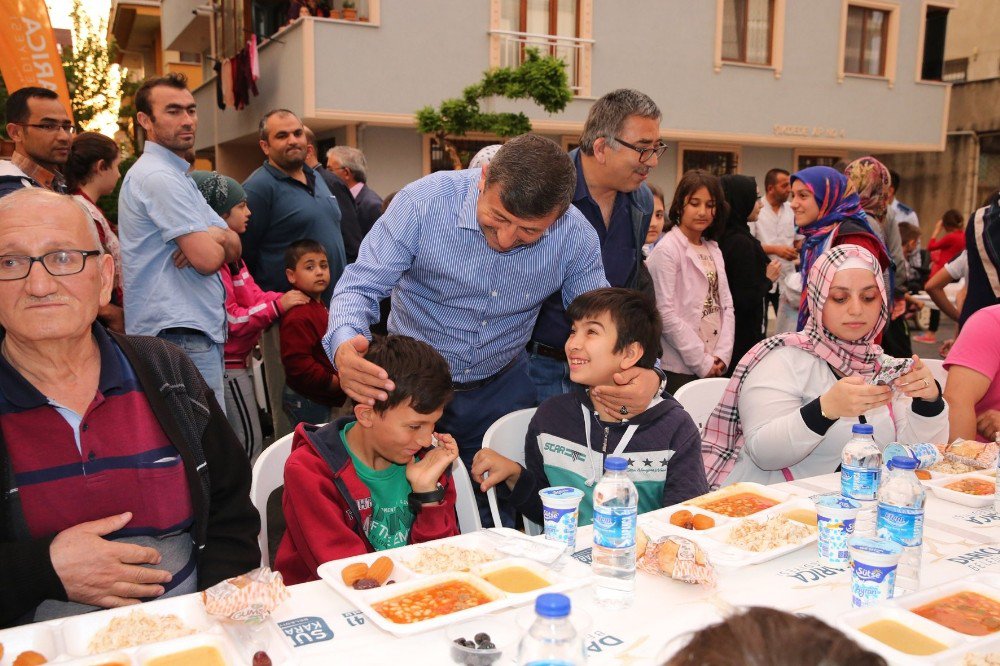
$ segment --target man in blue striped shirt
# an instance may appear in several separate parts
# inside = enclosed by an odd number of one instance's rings
[[[559,290],[566,306],[580,293],[607,286],[597,233],[579,211],[569,205],[576,185],[576,171],[570,158],[556,143],[536,135],[523,135],[510,140],[483,171],[473,170],[434,173],[403,188],[364,240],[357,261],[346,269],[331,300],[329,327],[322,344],[339,372],[343,390],[354,400],[372,405],[394,387],[384,370],[363,360],[371,325],[379,320],[379,301],[391,293],[392,305],[388,331],[425,340],[448,360],[456,393],[438,426],[458,441],[463,460],[469,465],[489,424],[507,413],[536,405],[536,393],[528,376],[525,348],[543,300]],[[661,384],[656,372],[641,369],[621,377],[621,385],[596,388],[595,395],[607,412],[621,418],[643,411]]]

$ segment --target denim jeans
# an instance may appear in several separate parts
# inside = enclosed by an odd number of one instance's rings
[[[569,370],[567,362],[536,354],[528,354],[528,374],[536,389],[539,404],[549,398],[557,395],[561,395],[572,391],[574,385],[569,378]]]
[[[182,333],[166,331],[162,331],[156,336],[180,347],[194,364],[202,375],[208,386],[214,393],[220,408],[225,412],[226,406],[224,382],[223,344],[216,343],[204,333]]]
[[[285,385],[282,394],[282,406],[290,421],[293,429],[301,422],[317,425],[329,423],[330,419],[331,408],[314,402],[302,396]]]

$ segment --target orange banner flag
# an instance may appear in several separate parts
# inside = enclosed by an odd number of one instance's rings
[[[27,86],[43,87],[57,93],[71,118],[73,114],[67,85],[53,30],[49,18],[48,10],[44,0],[0,0],[0,72],[9,93]]]

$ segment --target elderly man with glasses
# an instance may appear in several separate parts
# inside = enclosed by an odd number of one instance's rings
[[[109,301],[115,264],[102,248],[93,220],[72,197],[27,187],[0,200],[0,590],[0,627],[197,591],[259,565],[259,517],[249,501],[250,473],[248,460],[212,393],[191,361],[176,347],[158,338],[110,334],[96,319],[99,307]]]
[[[662,114],[653,100],[637,90],[619,89],[604,95],[591,107],[581,135],[580,147],[569,153],[576,167],[577,179],[572,202],[597,231],[605,276],[612,287],[625,287],[644,290],[653,298],[652,282],[646,278],[642,250],[653,212],[653,195],[645,181],[667,147],[660,139],[659,123]],[[543,304],[528,346],[530,376],[537,389],[539,402],[572,390],[564,347],[570,328],[560,294],[555,292]]]
[[[41,87],[26,87],[13,92],[6,101],[7,133],[16,146],[9,162],[0,162],[0,197],[26,187],[39,187],[62,193],[66,192],[66,183],[60,171],[67,161],[72,143],[75,127],[64,106],[55,92]]]

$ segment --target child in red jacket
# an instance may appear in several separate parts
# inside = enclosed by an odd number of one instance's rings
[[[227,315],[228,337],[224,347],[225,376],[225,397],[227,418],[244,447],[252,465],[261,452],[263,439],[259,412],[250,365],[250,357],[264,330],[286,312],[309,301],[308,297],[300,291],[278,292],[265,292],[258,287],[241,259],[223,267],[219,272],[226,294],[225,306]],[[209,171],[195,171],[190,174],[199,190],[210,206],[236,234],[245,234],[251,215],[242,186],[233,178]]]
[[[282,397],[283,407],[293,425],[303,422],[314,424],[327,423],[330,419],[331,408],[343,405],[346,397],[340,388],[339,379],[321,344],[328,322],[328,310],[320,299],[329,284],[330,276],[328,260],[324,247],[316,240],[304,239],[294,242],[285,251],[286,279],[295,289],[309,297],[307,303],[282,319],[280,326],[280,341],[281,359],[285,372],[285,386]]]
[[[447,363],[436,350],[425,343],[403,336],[390,336],[373,343],[365,358],[385,369],[397,381],[387,400],[371,406],[355,404],[354,415],[320,427],[300,424],[295,433],[292,452],[285,466],[283,507],[287,528],[276,553],[275,566],[288,585],[317,579],[316,568],[327,561],[452,536],[458,533],[451,465],[459,453],[453,437],[432,432],[451,396],[451,376]]]

